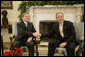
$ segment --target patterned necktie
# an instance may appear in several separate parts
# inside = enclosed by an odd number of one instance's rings
[[[61,36],[64,38],[63,29],[63,28],[61,24],[59,24],[59,28]]]

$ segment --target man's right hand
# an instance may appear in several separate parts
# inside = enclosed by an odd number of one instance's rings
[[[36,32],[32,34],[34,35],[32,36],[39,37],[40,35],[40,34]]]
[[[40,41],[40,36],[41,34],[36,32],[32,34],[34,35],[33,36],[37,37],[36,38],[36,41]]]
[[[36,41],[40,41],[40,37],[38,37],[40,36],[36,37]]]

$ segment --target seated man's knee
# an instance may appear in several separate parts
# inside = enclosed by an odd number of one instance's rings
[[[34,46],[34,42],[32,41],[28,43],[27,42],[27,46]]]
[[[14,47],[21,47],[21,46],[20,42],[16,41],[11,45]]]
[[[51,39],[49,42],[49,45],[53,45],[54,43],[53,39],[52,41]]]

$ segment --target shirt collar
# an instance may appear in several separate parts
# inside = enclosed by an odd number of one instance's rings
[[[28,23],[24,21],[25,25],[26,24]]]
[[[63,26],[64,22],[64,21],[60,24]]]

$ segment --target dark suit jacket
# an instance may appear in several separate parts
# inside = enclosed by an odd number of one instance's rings
[[[36,31],[32,23],[30,22],[28,22],[28,26],[26,27],[24,22],[23,21],[18,23],[17,22],[17,27],[18,33],[17,38],[16,36],[15,40],[21,41],[25,41],[29,38],[27,37],[31,37],[29,36],[33,37],[32,33],[35,32],[36,32]]]
[[[48,37],[55,35],[56,35],[55,40],[57,40],[61,42],[75,42],[76,40],[75,28],[74,27],[72,22],[68,21],[64,21],[63,28],[64,38],[62,38],[62,37],[59,30],[59,23],[57,22],[54,24],[50,32],[46,34],[41,34],[41,38]]]

